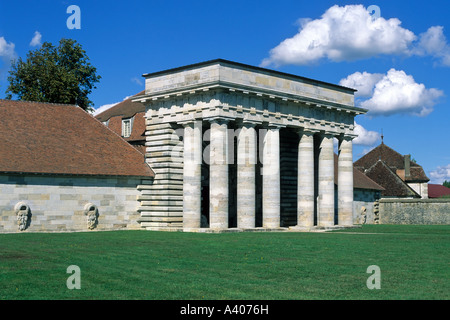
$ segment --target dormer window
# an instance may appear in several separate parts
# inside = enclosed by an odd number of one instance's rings
[[[126,138],[129,137],[130,137],[132,129],[132,118],[127,118],[129,119],[123,119],[122,122],[122,136]]]

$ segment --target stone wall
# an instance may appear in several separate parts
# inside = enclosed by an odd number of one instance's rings
[[[376,215],[377,211],[375,207],[376,205],[376,200],[380,198],[380,191],[365,189],[360,189],[354,188],[353,215],[353,222],[356,224],[375,224],[377,219]]]
[[[169,123],[159,123],[147,123],[146,130],[146,161],[155,173],[155,178],[151,180],[143,180],[141,185],[139,185],[140,195],[139,197],[140,205],[139,209],[140,215],[139,221],[141,226],[149,230],[168,230],[181,228],[183,220],[183,144],[182,140],[183,134],[183,130],[181,126],[177,126]]]
[[[43,232],[105,230],[130,229],[139,229],[138,218],[138,198],[139,192],[136,186],[141,183],[139,178],[131,178],[64,176],[24,175],[0,175],[0,232],[17,232],[21,231],[34,232]],[[19,216],[26,220],[20,225]]]
[[[380,224],[450,224],[450,199],[380,199]]]

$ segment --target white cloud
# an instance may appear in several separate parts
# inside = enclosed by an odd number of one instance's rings
[[[121,101],[109,104],[106,104],[101,106],[94,110],[94,112],[92,114],[95,116],[107,110],[121,102],[125,100],[126,100],[132,96],[127,96]]]
[[[349,61],[367,58],[382,54],[408,54],[410,45],[416,38],[413,32],[400,26],[401,22],[398,18],[385,19],[381,17],[374,19],[363,5],[347,5],[343,7],[336,5],[329,8],[318,20],[304,19],[299,20],[301,25],[298,33],[291,38],[286,39],[270,51],[270,57],[263,60],[261,66],[291,64],[304,65],[316,62],[324,58],[334,61]]]
[[[445,180],[450,181],[450,164],[449,164],[445,166],[439,166],[435,169],[437,170],[432,171],[429,173],[431,181],[431,183],[440,184],[442,184]]]
[[[35,31],[34,35],[29,45],[33,47],[40,46],[41,46],[42,42],[41,44],[42,37],[41,33],[37,31]]]
[[[427,89],[424,84],[416,83],[413,77],[400,70],[396,70],[392,68],[375,84],[372,97],[369,99],[361,102],[360,106],[369,110],[370,115],[389,115],[399,113],[404,113],[419,116],[425,116],[433,111],[433,106],[437,103],[437,99],[443,95],[443,91],[433,88]],[[369,76],[369,81],[373,80]]]
[[[446,66],[450,66],[450,45],[448,44],[443,32],[443,26],[432,26],[425,32],[419,35],[419,39],[416,47],[411,50],[411,53],[417,55],[422,56],[429,55],[434,57],[440,59],[442,64]]]
[[[11,42],[9,43],[6,41],[4,37],[0,37],[0,57],[4,62],[9,64],[11,60],[15,59],[17,55],[16,54],[14,48],[15,50],[15,44]]]
[[[372,96],[375,84],[383,78],[383,74],[375,73],[372,74],[364,71],[363,73],[359,72],[356,72],[350,75],[346,78],[340,80],[339,84],[346,87],[352,88],[358,90],[355,94],[355,96],[364,97],[368,97]]]
[[[4,63],[0,63],[0,77],[4,78],[3,77],[4,73],[10,68],[11,62],[17,58],[17,55],[15,51],[15,44],[11,42],[9,43],[6,41],[4,37],[0,37],[0,60]]]
[[[407,75],[404,71],[400,70],[391,69],[385,74],[362,72],[356,72],[338,82],[342,85],[351,87],[359,90],[355,96],[369,99],[357,99],[356,103],[360,107],[365,108],[369,110],[368,115],[376,116],[379,115],[390,115],[400,113],[404,113],[419,116],[425,116],[433,111],[433,107],[437,102],[438,98],[443,95],[443,91],[433,88],[427,89],[424,84],[417,83],[411,75]]]
[[[354,133],[359,136],[352,141],[356,145],[363,145],[370,146],[375,144],[380,138],[380,134],[377,132],[373,131],[369,131],[362,126],[354,122],[355,127],[354,129]]]

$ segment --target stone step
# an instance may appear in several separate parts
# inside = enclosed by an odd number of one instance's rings
[[[183,211],[183,207],[181,206],[154,206],[144,205],[140,204],[142,205],[138,207],[137,211],[142,213],[141,214],[142,216],[143,212],[177,212],[181,215]]]
[[[140,217],[138,220],[138,222],[142,223],[143,222],[175,222],[182,223],[182,217],[176,217],[158,216],[148,216],[146,217]]]
[[[175,207],[182,206],[183,206],[183,201],[169,200],[151,200],[153,201],[140,200],[141,206],[152,206],[157,207],[166,206],[169,208],[171,208],[171,206],[177,206]],[[179,210],[175,210],[173,211],[177,211]],[[168,209],[171,210],[173,209]]]
[[[140,195],[137,200],[140,201],[183,201],[183,196],[181,195]]]
[[[141,212],[140,213],[141,217],[149,217],[156,216],[179,217],[183,217],[182,212],[176,212],[158,211],[152,211],[154,212],[147,211],[143,211]]]
[[[158,197],[165,196],[182,196],[183,194],[183,190],[165,189],[159,189],[149,190],[145,189],[147,190],[141,190],[141,196],[143,197],[154,196]]]

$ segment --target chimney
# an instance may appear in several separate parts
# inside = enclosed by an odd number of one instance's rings
[[[405,177],[405,181],[410,179],[411,175],[410,174],[410,167],[411,155],[409,154],[404,156],[404,161]]]

